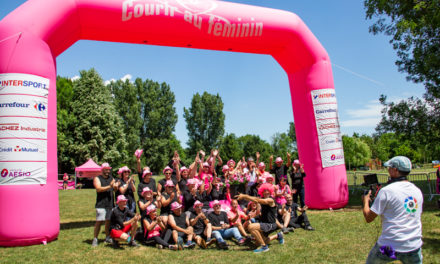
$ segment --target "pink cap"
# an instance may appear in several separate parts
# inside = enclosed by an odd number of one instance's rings
[[[281,157],[277,157],[275,161],[275,163],[282,163],[283,161]]]
[[[173,202],[171,205],[171,210],[176,210],[181,208],[183,206],[181,204],[177,202]]]
[[[165,187],[174,187],[175,186],[172,180],[167,180],[165,184]]]
[[[196,185],[197,184],[195,179],[188,179],[187,182],[186,186],[187,185]]]
[[[111,169],[110,165],[108,165],[110,164],[106,162],[101,165],[101,170],[104,169]]]
[[[214,200],[212,204],[212,208],[213,207],[217,205],[220,205],[220,202],[218,200]]]
[[[143,197],[144,194],[148,192],[153,193],[153,192],[149,187],[145,187],[145,189],[144,187],[141,194]]]
[[[260,162],[258,165],[259,168],[264,168],[265,166],[264,162]]]
[[[143,150],[144,149],[137,149],[134,154],[137,158],[140,158],[141,154],[142,156]]]
[[[197,200],[196,202],[195,200],[195,204],[194,202],[193,208],[196,208],[198,206],[203,206],[203,203]]]
[[[243,168],[247,166],[247,163],[246,162],[242,162],[241,166],[243,167]]]
[[[146,214],[150,214],[152,212],[156,211],[156,206],[152,204],[150,205],[146,208]]]
[[[127,172],[131,172],[131,171],[127,166],[124,166],[121,168],[122,172],[129,171]]]
[[[227,164],[229,167],[234,167],[235,165],[235,161],[231,159],[231,160],[228,161]],[[232,165],[233,166],[230,165],[231,163]]]
[[[166,166],[163,171],[163,173],[164,175],[166,171],[170,170],[172,174],[173,170],[174,169],[172,169],[168,166]]]
[[[267,175],[265,180],[266,180],[267,183],[269,179],[273,181],[274,179],[275,178],[271,175]]]
[[[204,162],[203,165],[203,167],[210,167],[209,163],[208,162]]]
[[[294,163],[292,164],[298,164],[299,166],[300,162],[299,160],[294,160]]]
[[[149,168],[148,168],[144,170],[143,173],[142,177],[145,177],[147,175],[152,175],[152,173]]]
[[[122,168],[119,168],[117,173],[120,174],[122,174],[123,171]]]
[[[265,178],[261,177],[258,179],[258,182],[265,183]]]
[[[183,171],[188,171],[189,169],[184,166],[180,169],[181,174]]]
[[[119,195],[117,198],[117,202],[116,203],[118,204],[123,201],[128,201],[128,199],[123,195]]]
[[[224,165],[222,168],[223,173],[224,172],[229,170],[229,166],[228,165]]]

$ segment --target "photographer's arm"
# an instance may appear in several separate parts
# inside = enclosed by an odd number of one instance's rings
[[[371,193],[371,189],[368,194],[363,196],[362,201],[363,199],[363,214],[366,221],[368,223],[372,222],[377,216],[377,214],[373,212],[370,208],[369,203],[371,200],[371,196],[370,198]]]

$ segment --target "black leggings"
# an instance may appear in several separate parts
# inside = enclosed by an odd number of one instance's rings
[[[155,241],[156,243],[168,248],[170,244],[168,244],[168,242],[170,239],[172,235],[172,231],[169,229],[167,229],[165,233],[160,236],[157,236],[147,239],[147,241]]]

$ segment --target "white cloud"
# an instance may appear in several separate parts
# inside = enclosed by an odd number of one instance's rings
[[[76,76],[71,77],[70,79],[71,81],[75,81],[79,79],[80,79],[80,77],[76,75]]]
[[[127,74],[123,76],[120,80],[124,82],[127,80],[131,81],[130,80],[132,79],[132,75],[131,74]]]
[[[115,82],[116,80],[112,78],[112,79],[104,81],[104,85],[107,85],[111,83],[111,82]]]
[[[381,118],[381,114],[382,106],[379,101],[375,100],[374,101],[370,101],[362,108],[358,109],[348,110],[347,112],[349,119],[341,122],[341,126],[346,127],[376,127],[379,122],[380,122]]]
[[[379,122],[380,122],[381,118],[382,117],[377,117],[379,118],[368,118],[354,119],[345,121],[341,121],[341,126],[346,127],[376,127]]]

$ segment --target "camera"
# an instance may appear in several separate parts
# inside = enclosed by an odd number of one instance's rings
[[[367,187],[369,188],[365,190],[364,191],[364,195],[368,195],[368,193],[371,189],[372,194],[375,194],[377,190],[381,187],[381,185],[378,181],[377,174],[367,174],[363,176],[364,178],[364,183],[362,183],[362,186]],[[372,201],[374,198],[375,197],[372,197]]]

